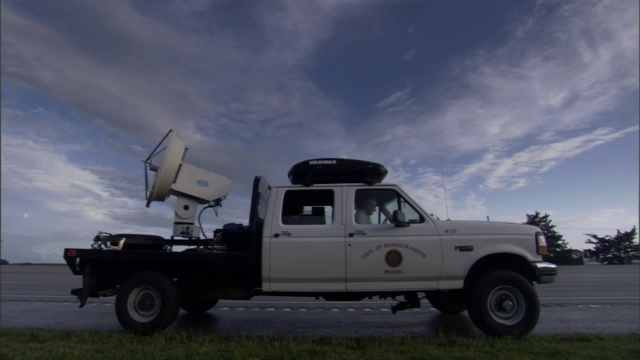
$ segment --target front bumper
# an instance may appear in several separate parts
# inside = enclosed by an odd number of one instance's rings
[[[557,265],[551,263],[545,262],[541,262],[537,263],[531,263],[534,268],[535,276],[535,281],[540,284],[544,284],[553,283],[558,273]]]

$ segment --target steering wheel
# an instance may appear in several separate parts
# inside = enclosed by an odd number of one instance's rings
[[[392,215],[389,211],[385,206],[379,206],[379,209],[381,213],[385,216],[385,218],[382,223],[383,224],[389,223],[393,223],[393,219]]]

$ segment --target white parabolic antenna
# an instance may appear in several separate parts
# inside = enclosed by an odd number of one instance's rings
[[[155,154],[152,152],[145,162],[149,165],[148,170],[157,172],[151,187],[148,191],[146,197],[147,202],[145,207],[149,207],[152,201],[165,201],[168,197],[172,186],[175,180],[187,150],[185,143],[176,136],[175,132],[170,131],[167,135],[170,135],[168,143],[164,150],[164,154],[159,166],[154,166],[150,161]],[[154,153],[166,138],[166,135],[154,151]],[[145,170],[145,179],[147,177]]]
[[[233,183],[232,179],[197,167],[193,165],[183,162],[188,149],[183,141],[178,138],[176,132],[170,130],[168,132],[144,162],[145,166],[145,187],[146,207],[150,206],[151,202],[156,201],[164,202],[171,194],[177,197],[175,208],[174,226],[173,235],[187,238],[198,237],[199,227],[195,226],[195,217],[199,204],[208,204],[218,201],[227,196]],[[148,171],[157,173],[150,188],[148,185]],[[153,159],[162,153],[162,158],[159,165],[153,164]],[[161,147],[168,138],[166,147]]]

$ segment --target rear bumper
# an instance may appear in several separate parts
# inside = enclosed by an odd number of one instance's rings
[[[531,263],[534,268],[535,276],[535,281],[540,284],[544,284],[553,283],[558,273],[557,265],[551,263],[545,262],[541,262],[537,263]]]

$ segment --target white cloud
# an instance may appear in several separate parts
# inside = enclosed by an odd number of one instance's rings
[[[378,102],[375,107],[380,109],[384,109],[387,111],[392,110],[396,110],[404,108],[411,102],[412,88],[410,84],[406,84],[406,86],[401,90],[393,93],[384,99]]]
[[[488,210],[485,204],[485,199],[482,197],[474,193],[471,193],[464,198],[463,203],[464,206],[462,210],[455,211],[453,215],[457,219],[479,219],[488,215]]]
[[[50,15],[62,17],[58,21],[66,22],[73,33],[68,34],[54,23],[40,22],[2,4],[3,38],[3,76],[15,83],[40,90],[68,103],[109,127],[118,129],[132,135],[149,134],[152,138],[172,127],[194,127],[199,124],[215,133],[230,130],[224,126],[237,120],[225,121],[225,116],[240,108],[249,113],[264,114],[265,119],[286,111],[295,102],[286,97],[277,97],[273,91],[259,91],[262,87],[251,85],[255,82],[274,83],[274,88],[291,79],[279,77],[286,71],[277,64],[261,74],[259,69],[262,65],[253,61],[255,54],[222,38],[202,33],[198,34],[177,30],[166,24],[146,16],[125,2],[78,3],[75,9],[79,14],[111,14],[92,24],[93,34],[104,38],[85,39],[83,25],[72,20],[76,18],[58,9]],[[301,89],[294,83],[289,90],[292,94]],[[109,18],[119,18],[118,26],[114,26]],[[94,44],[99,42],[104,49],[98,51]],[[287,100],[286,104],[277,103],[278,100]],[[209,119],[218,119],[215,126]],[[188,76],[197,73],[202,76]]]
[[[615,108],[623,95],[637,91],[639,78],[638,47],[638,2],[613,2],[597,1],[580,5],[562,4],[556,12],[535,14],[531,19],[521,19],[522,24],[541,24],[537,26],[525,26],[502,47],[483,49],[452,66],[448,84],[438,84],[438,88],[429,90],[429,84],[412,83],[412,106],[403,108],[401,112],[383,113],[371,120],[372,137],[386,140],[384,148],[387,153],[402,152],[409,145],[414,154],[433,154],[434,150],[454,156],[495,149],[511,152],[525,141],[539,137],[546,139],[566,136],[567,132],[589,128],[601,120],[598,116]],[[383,101],[382,106],[406,95],[398,91]],[[389,132],[404,136],[403,141],[397,141],[398,137],[388,137]]]
[[[416,168],[412,165],[404,166],[399,158],[395,165],[388,166],[389,174],[387,181],[400,184],[405,191],[426,211],[434,214],[442,219],[446,218],[447,211],[442,174],[437,170],[430,168]],[[455,202],[449,200],[448,205],[450,209],[455,206]]]
[[[604,208],[600,209],[591,209],[582,213],[560,214],[554,218],[554,222],[556,229],[569,243],[571,248],[582,249],[590,248],[593,246],[585,243],[588,238],[585,234],[595,234],[599,236],[615,235],[617,230],[624,231],[630,231],[634,225],[638,229],[638,214],[637,209],[615,208]]]
[[[106,182],[103,174],[97,173],[73,163],[68,158],[73,149],[63,145],[54,145],[41,138],[28,139],[3,134],[2,141],[2,156],[3,192],[12,192],[37,199],[38,204],[45,207],[50,214],[67,214],[77,221],[90,221],[113,224],[113,218],[123,213],[139,211],[141,201],[118,189],[121,184],[116,177]],[[30,219],[34,214],[32,210],[21,215],[25,219]],[[38,221],[47,222],[47,219],[38,218]],[[138,197],[142,198],[142,192]]]
[[[125,2],[78,3],[72,15],[52,5],[49,21],[41,21],[7,4],[2,3],[3,40],[3,80],[50,95],[87,115],[92,120],[132,139],[150,142],[161,137],[169,128],[178,129],[195,149],[203,143],[216,157],[196,155],[203,166],[213,165],[229,172],[242,172],[249,168],[263,169],[265,161],[279,152],[273,149],[273,143],[287,143],[298,149],[316,152],[331,148],[320,138],[344,140],[347,136],[340,121],[341,105],[326,96],[305,74],[306,59],[319,44],[333,34],[335,22],[356,10],[360,1],[320,2],[283,1],[279,6],[261,6],[253,9],[256,43],[215,23],[195,25],[208,30],[189,28],[192,6],[175,6],[180,14],[177,19],[170,5],[165,16],[154,17]],[[93,15],[100,13],[111,15],[92,24],[91,37],[85,35],[82,22],[74,21],[85,13]],[[234,163],[239,156],[253,163],[238,169]],[[112,23],[112,18],[119,18],[117,27]],[[58,23],[68,23],[62,30]]]
[[[2,133],[2,212],[3,224],[12,224],[8,227],[3,226],[3,257],[13,261],[50,262],[62,262],[62,247],[88,247],[93,236],[99,231],[119,233],[151,233],[169,237],[172,211],[168,206],[156,205],[151,209],[145,209],[141,190],[134,192],[135,198],[122,182],[127,177],[118,177],[121,173],[113,169],[84,167],[70,160],[78,149],[73,146],[49,143],[46,139],[35,137],[31,139]],[[16,218],[25,220],[17,223]]]
[[[8,186],[26,191],[56,193],[63,199],[73,194],[80,197],[87,196],[95,197],[100,200],[105,199],[109,196],[103,189],[97,177],[93,174],[70,164],[62,151],[69,151],[63,146],[56,148],[45,142],[37,143],[33,140],[8,136],[3,136],[3,156],[2,171],[5,175],[3,180],[7,182]]]
[[[404,53],[401,60],[406,61],[413,59],[416,54],[417,50],[414,49],[414,50],[409,51]]]
[[[624,208],[602,208],[604,209],[593,210],[586,212],[560,217],[554,222],[559,229],[574,230],[578,230],[584,233],[593,233],[605,235],[615,235],[616,230],[627,231],[638,224],[637,213]]]
[[[82,5],[77,11],[114,13],[129,20],[116,29],[108,22],[95,25],[119,39],[128,34],[137,34],[110,53],[109,66],[103,66],[103,58],[88,55],[87,43],[61,32],[57,28],[33,20],[3,4],[3,27],[12,30],[3,34],[6,77],[46,91],[73,104],[108,126],[136,137],[156,138],[168,128],[182,129],[188,140],[202,138],[202,142],[221,149],[231,148],[244,157],[252,159],[258,154],[272,155],[260,147],[284,140],[307,151],[360,152],[387,162],[388,154],[402,153],[407,145],[417,157],[444,151],[452,155],[498,148],[510,151],[512,143],[535,134],[549,138],[556,132],[587,126],[597,114],[613,106],[618,95],[626,89],[637,87],[637,43],[637,20],[631,11],[613,3],[580,7],[569,7],[552,14],[542,13],[521,21],[513,39],[502,48],[482,50],[452,67],[451,87],[442,86],[434,93],[424,93],[424,84],[409,84],[375,104],[382,114],[371,119],[364,136],[356,135],[343,117],[340,104],[326,96],[303,71],[306,60],[321,43],[335,34],[335,24],[359,8],[359,2],[309,2],[285,1],[278,7],[261,7],[255,14],[267,40],[262,47],[254,47],[225,32],[226,38],[216,36],[214,32],[197,34],[147,16],[125,3],[106,5]],[[132,61],[123,55],[133,49],[141,61]],[[252,153],[243,145],[250,141],[258,151]],[[372,137],[385,152],[370,147]],[[185,14],[192,10],[190,5],[179,9]],[[217,151],[222,158],[231,152]],[[589,28],[594,23],[600,25],[594,31]],[[158,63],[141,60],[153,57]],[[467,90],[454,90],[460,84]]]
[[[632,132],[637,132],[639,127],[635,126],[619,131],[606,128],[601,128],[587,134],[562,140],[558,142],[531,146],[521,151],[511,154],[500,150],[490,151],[479,161],[467,166],[455,176],[454,182],[457,186],[461,186],[474,177],[481,177],[485,179],[481,187],[488,189],[509,189],[513,190],[528,185],[531,180],[535,180],[539,176],[555,167],[563,161],[592,149],[604,143],[612,141]]]
[[[330,1],[317,0],[309,1],[286,0],[281,2],[280,6],[266,6],[260,9],[260,17],[265,23],[270,42],[270,48],[267,54],[268,59],[276,58],[279,62],[286,58],[288,63],[295,63],[305,60],[310,53],[315,50],[320,42],[334,35],[334,26],[337,21],[348,17],[354,11],[364,11],[365,5],[372,5],[376,2],[364,0]]]

